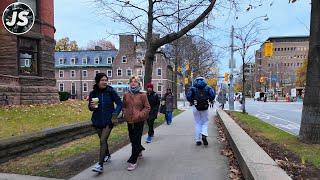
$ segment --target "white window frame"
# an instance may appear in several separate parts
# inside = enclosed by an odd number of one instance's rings
[[[132,69],[128,68],[126,71],[127,76],[132,76],[133,76],[133,72]],[[130,75],[128,73],[129,69],[131,73],[130,74]]]
[[[76,58],[71,58],[70,60],[70,64],[75,65],[76,63]]]
[[[113,73],[112,70],[107,70],[107,77],[113,77],[112,76]],[[111,72],[111,75],[109,76],[109,72]]]
[[[110,86],[112,86],[112,82],[110,81],[106,83]]]
[[[112,64],[113,62],[112,61],[112,57],[108,57],[107,60],[107,64]],[[110,61],[112,62],[109,62]]]
[[[88,71],[86,70],[82,70],[82,76],[85,77],[88,77]],[[84,74],[84,72],[86,72],[86,76]]]
[[[127,56],[122,56],[121,61],[121,63],[125,64],[126,62],[127,64],[128,59],[127,61]],[[125,57],[125,62],[123,61],[124,59]]]
[[[89,64],[88,63],[88,58],[82,58],[82,64]],[[85,62],[86,63],[84,63],[84,62]]]
[[[122,77],[123,75],[122,69],[118,68],[116,73],[118,77]],[[120,69],[121,70],[121,74],[120,76],[118,72],[119,72]]]
[[[89,83],[85,82],[83,84],[83,90],[82,88],[83,92],[88,92],[88,84]],[[86,86],[86,91],[85,88],[85,84]]]
[[[100,64],[101,58],[99,57],[95,57],[94,60],[94,64],[99,64]],[[98,63],[97,62],[98,59]]]
[[[59,83],[59,92],[60,92],[64,92],[64,83]],[[61,84],[62,86],[62,91],[61,90]]]
[[[75,78],[76,76],[76,71],[74,70],[70,70],[70,78]],[[72,72],[74,72],[74,76],[72,76]]]
[[[95,75],[101,72],[100,71],[100,70],[95,70],[94,72],[95,74],[93,75],[97,76]]]
[[[72,95],[76,95],[77,93],[77,86],[76,82],[71,82],[70,94]],[[76,85],[75,86],[75,94],[72,94],[72,84]]]
[[[123,92],[123,88],[117,88],[117,92]],[[123,85],[123,82],[117,82],[117,85]]]
[[[63,58],[59,58],[59,65],[61,65],[65,64],[65,59]]]
[[[59,78],[64,78],[64,70],[59,70]],[[60,76],[61,74],[62,71],[62,76]]]
[[[162,83],[157,83],[157,91],[160,92],[162,92],[163,88],[163,87]],[[161,90],[159,91],[159,87],[161,87]]]
[[[158,57],[157,59],[157,54],[155,54],[155,61],[157,64]]]
[[[157,68],[157,77],[158,76],[162,76],[162,68]],[[160,75],[159,75],[159,71],[158,70],[160,70]]]
[[[25,59],[25,62],[24,60],[25,67],[30,67],[31,66],[30,63],[30,59]]]

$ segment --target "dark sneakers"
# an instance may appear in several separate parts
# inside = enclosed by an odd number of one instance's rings
[[[198,146],[202,145],[202,142],[201,141],[197,141],[196,144]]]
[[[204,145],[207,146],[208,144],[207,137],[204,135],[202,135],[202,140]]]

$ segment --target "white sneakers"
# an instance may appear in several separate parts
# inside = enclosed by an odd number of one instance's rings
[[[103,172],[103,168],[98,162],[92,169],[92,171],[96,172],[101,173]]]
[[[130,171],[132,171],[136,169],[137,165],[138,164],[135,164],[129,163],[127,170]]]

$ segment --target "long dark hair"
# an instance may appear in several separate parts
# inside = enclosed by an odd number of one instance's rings
[[[94,92],[95,91],[99,90],[99,83],[102,78],[105,77],[108,79],[107,75],[104,73],[97,73],[95,77],[95,83],[93,87]]]

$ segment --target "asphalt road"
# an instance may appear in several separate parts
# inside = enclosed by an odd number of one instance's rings
[[[301,121],[302,109],[303,105],[302,102],[268,102],[254,101],[251,99],[246,99],[246,109],[249,114],[255,116],[264,121],[272,125],[288,132],[292,134],[297,135],[299,134],[299,132]],[[241,105],[238,101],[236,102],[235,103],[235,108],[237,111],[241,111]],[[228,101],[227,104],[226,108],[228,108]]]

